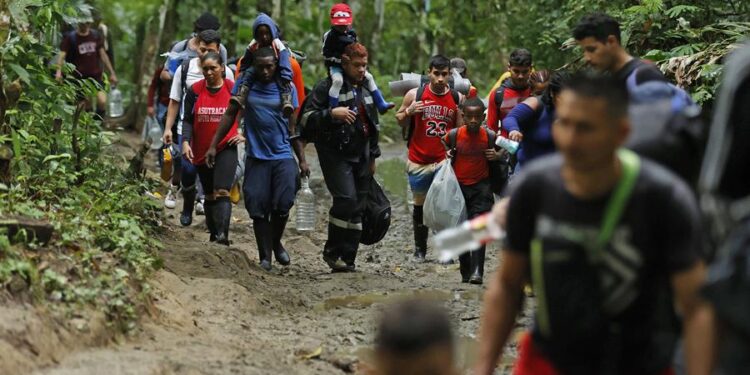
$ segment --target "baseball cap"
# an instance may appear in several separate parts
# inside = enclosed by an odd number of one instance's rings
[[[331,9],[330,18],[331,24],[335,26],[346,25],[351,25],[353,21],[353,17],[351,9],[347,4],[339,3],[334,5]]]

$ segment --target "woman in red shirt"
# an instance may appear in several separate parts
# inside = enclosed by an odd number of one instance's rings
[[[231,215],[230,189],[233,182],[238,160],[236,145],[245,141],[243,136],[238,133],[236,121],[218,146],[214,165],[207,165],[205,158],[205,154],[209,147],[223,115],[227,108],[234,82],[224,79],[224,67],[222,59],[218,53],[209,52],[199,59],[205,79],[197,82],[187,91],[184,102],[183,138],[182,153],[196,168],[202,185],[206,194],[206,220],[210,233],[210,241],[229,245],[228,232]]]

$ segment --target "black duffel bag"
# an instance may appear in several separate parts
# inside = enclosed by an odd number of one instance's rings
[[[371,245],[376,243],[383,239],[389,229],[391,221],[391,206],[390,202],[379,183],[372,177],[370,183],[367,196],[363,203],[364,207],[362,215],[362,233],[360,239],[360,243],[366,245]]]

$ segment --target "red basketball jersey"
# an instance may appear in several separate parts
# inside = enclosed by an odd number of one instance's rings
[[[424,90],[421,98],[415,98],[415,101],[424,101],[424,112],[413,114],[414,129],[409,146],[409,160],[418,164],[429,164],[441,162],[445,157],[445,147],[441,141],[442,137],[455,127],[458,107],[450,91],[440,95],[434,94],[428,85]]]

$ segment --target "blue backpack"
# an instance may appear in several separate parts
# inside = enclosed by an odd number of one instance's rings
[[[645,89],[641,87],[647,84],[657,90],[666,90],[666,94],[671,97],[671,105],[672,113],[676,114],[691,106],[695,105],[695,103],[687,92],[683,89],[671,83],[666,82],[650,81],[639,85],[637,82],[637,77],[638,68],[635,68],[627,78],[626,83],[628,92],[631,96],[631,101],[636,103],[648,101],[650,94],[662,97],[663,93]]]

